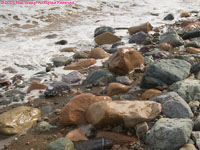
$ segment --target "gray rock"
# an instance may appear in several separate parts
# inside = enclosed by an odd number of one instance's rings
[[[145,122],[138,124],[135,126],[135,130],[136,134],[139,139],[143,138],[143,137],[147,132],[149,129],[149,127],[147,123]]]
[[[82,51],[79,51],[75,52],[75,54],[73,56],[74,59],[79,59],[88,58],[89,54],[89,53]]]
[[[148,44],[152,43],[153,37],[150,35],[142,31],[139,31],[141,32],[137,32],[136,34],[131,35],[130,40],[129,38],[129,43],[144,44]]]
[[[182,36],[182,37],[184,40],[187,39],[193,38],[200,37],[200,28],[199,28],[189,31]]]
[[[173,92],[168,92],[170,93],[166,93],[159,96],[157,96],[149,100],[150,101],[154,101],[160,103],[161,103],[162,107],[162,113],[168,117],[171,118],[192,118],[194,116],[192,112],[190,107],[189,106],[177,93]]]
[[[197,148],[200,149],[200,131],[193,131],[192,134],[192,138],[194,141]]]
[[[147,56],[152,56],[154,60],[155,59],[166,58],[171,54],[169,52],[157,49],[154,50],[149,52],[147,52],[142,55]]]
[[[52,61],[55,67],[64,66],[69,65],[71,63],[72,59],[68,57],[63,56],[60,56],[53,58]]]
[[[83,84],[83,85],[87,87],[98,86],[105,86],[109,84],[110,83],[115,81],[115,75],[107,70],[97,70],[88,75],[86,79]]]
[[[188,141],[192,132],[193,124],[192,120],[188,119],[175,119],[161,118],[163,119],[159,119],[151,129],[147,132],[145,142],[148,145],[152,148],[163,150],[176,150],[181,147],[185,145]]]
[[[97,28],[96,28],[94,32],[94,37],[95,37],[106,32],[108,32],[115,33],[115,29],[111,27],[107,26],[102,26]]]
[[[119,50],[119,48],[111,48],[109,49],[105,49],[106,52],[112,54],[113,54]]]
[[[44,93],[45,96],[48,97],[59,96],[62,92],[70,89],[69,85],[67,83],[63,82],[56,81],[52,83],[51,83],[47,88]]]
[[[36,128],[37,131],[42,132],[48,131],[54,128],[57,128],[57,126],[53,126],[47,122],[45,121],[43,121],[39,123]]]
[[[177,47],[183,45],[184,43],[183,39],[174,31],[169,31],[165,33],[160,36],[160,45],[162,43],[166,43],[170,44],[174,47]]]
[[[147,65],[153,62],[154,62],[154,60],[152,56],[145,56],[144,59],[144,65]]]
[[[57,140],[52,142],[47,146],[47,150],[74,150],[74,145],[71,141],[66,138],[61,138],[57,139]]]
[[[182,81],[180,81],[175,83],[170,86],[170,90],[174,91],[180,95],[178,96],[181,96],[185,101],[189,103],[189,101],[195,100],[199,100],[200,98],[200,80],[190,79],[186,79]]]
[[[64,45],[68,43],[66,40],[61,40],[59,41],[58,41],[54,44],[59,45]]]
[[[120,41],[119,42],[113,43],[111,48],[116,48],[121,45],[125,45],[125,43]]]
[[[200,131],[200,115],[199,115],[194,122],[194,130],[196,131]]]
[[[187,47],[191,47],[200,48],[200,41],[191,41],[185,44],[186,49]]]
[[[58,36],[55,34],[50,34],[52,35],[48,35],[44,38],[51,39],[56,38]]]
[[[82,78],[83,80],[83,76],[80,72],[76,71],[74,71],[66,75],[63,75],[62,77],[62,81],[70,85],[74,85],[81,84]]]
[[[178,59],[184,60],[191,64],[194,64],[195,62],[196,61],[194,56],[190,55],[175,55],[174,57]]]
[[[192,66],[190,71],[191,73],[195,73],[195,74],[199,72],[200,70],[200,62]]]
[[[143,88],[154,88],[157,86],[162,86],[166,84],[169,85],[173,84],[173,83],[184,79],[189,76],[191,66],[189,63],[183,60],[175,59],[161,59],[163,60],[156,61],[150,64],[145,71],[140,85],[142,89]]]
[[[171,14],[168,14],[165,18],[164,16],[164,20],[174,20],[174,15],[170,13]]]
[[[118,82],[126,85],[130,85],[132,83],[130,79],[126,76],[119,76],[117,77],[116,78],[116,82]]]

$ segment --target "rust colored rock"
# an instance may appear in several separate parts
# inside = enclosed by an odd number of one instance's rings
[[[142,99],[147,100],[159,95],[162,93],[160,90],[154,89],[149,89],[145,91],[142,95]]]
[[[191,13],[189,12],[183,12],[182,14],[181,12],[181,17],[190,17],[191,15]]]
[[[112,140],[114,144],[123,144],[134,143],[138,141],[139,140],[135,137],[130,137],[130,136],[118,133],[105,131],[100,131],[98,132],[96,137],[102,137],[102,136],[104,137]]]
[[[119,94],[128,92],[128,91],[133,87],[129,86],[119,83],[110,83],[107,88],[107,95],[110,96],[118,95]]]
[[[43,90],[47,88],[48,86],[39,82],[39,81],[34,80],[31,84],[27,90],[27,93],[29,93],[33,90]]]
[[[105,32],[105,33],[99,35],[95,37],[95,42],[99,45],[108,44],[112,44],[116,42],[121,41],[121,38],[109,32]]]
[[[200,49],[198,48],[191,47],[187,47],[186,49],[186,53],[187,52],[191,54],[196,54],[200,53]]]
[[[131,35],[136,33],[140,31],[142,31],[148,33],[150,31],[152,31],[153,27],[148,21],[147,23],[141,24],[141,25],[128,28],[129,34]]]
[[[88,139],[84,134],[80,128],[78,129],[76,129],[69,132],[65,137],[70,140],[74,142],[81,141],[87,141]]]
[[[95,48],[90,52],[89,57],[89,58],[100,59],[102,59],[110,56],[110,54],[106,52],[101,48]]]
[[[67,47],[60,50],[62,52],[75,52],[76,50],[76,48],[74,47]]]
[[[96,61],[96,60],[92,58],[89,59],[81,60],[75,63],[68,65],[64,67],[64,70],[78,70],[83,69],[89,67],[97,62]]]
[[[173,48],[172,47],[170,44],[166,43],[163,43],[161,44],[160,45],[160,49],[165,51],[169,51]]]
[[[108,61],[108,68],[110,71],[119,75],[125,75],[129,73],[134,70],[134,69],[139,68],[144,64],[144,59],[142,55],[138,52],[132,48],[121,48],[111,56],[110,57]]]
[[[89,106],[89,107],[86,113],[86,117],[88,122],[93,125],[102,127],[110,125],[114,126],[117,125],[123,125],[126,127],[134,127],[136,124],[144,122],[149,121],[156,118],[160,113],[161,111],[161,104],[157,103],[158,102],[142,101],[105,101],[103,102],[97,102]]]
[[[112,99],[110,97],[106,96],[96,96],[92,94],[87,93],[83,93],[83,94],[78,95],[71,99],[64,107],[61,112],[60,117],[60,122],[63,126],[72,125],[79,125],[86,124],[87,122],[85,116],[86,111],[90,105],[96,102],[103,101],[112,101]]]

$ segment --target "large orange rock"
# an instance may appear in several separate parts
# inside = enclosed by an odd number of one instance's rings
[[[95,42],[99,45],[108,44],[112,44],[116,42],[121,41],[121,38],[109,32],[105,32],[105,33],[99,35],[95,37]]]
[[[92,58],[89,59],[81,60],[75,63],[68,65],[64,67],[64,70],[78,70],[86,68],[96,63],[96,60]]]
[[[84,134],[80,128],[73,130],[68,133],[65,137],[70,140],[74,142],[75,140],[75,142],[78,141],[87,141],[88,139]]]
[[[142,99],[146,100],[149,99],[150,99],[161,94],[162,92],[160,90],[154,89],[149,89],[145,91],[142,95]]]
[[[197,54],[200,53],[200,48],[188,47],[186,48],[186,52],[193,54]]]
[[[77,96],[76,96],[69,101],[64,107],[61,112],[60,117],[60,123],[64,126],[71,125],[76,124],[74,125],[79,125],[86,124],[87,122],[85,115],[86,111],[90,105],[96,102],[105,101],[112,101],[112,99],[110,97],[106,96],[96,96],[92,94],[86,93],[84,93]]]
[[[135,69],[141,67],[144,63],[144,59],[142,55],[138,52],[132,48],[121,48],[111,56],[110,57],[108,61],[108,68],[110,71],[120,75],[125,75],[129,73]]]
[[[110,54],[106,52],[101,48],[95,48],[90,52],[89,57],[89,58],[100,59],[102,59],[110,56]]]
[[[107,88],[107,95],[109,96],[118,95],[119,94],[128,92],[128,91],[133,87],[129,86],[119,83],[110,83]]]
[[[147,23],[141,24],[141,25],[128,28],[129,34],[131,35],[141,31],[148,33],[150,31],[152,31],[153,27],[148,21]]]
[[[39,82],[39,81],[34,80],[31,84],[27,90],[27,93],[29,93],[33,90],[39,90],[46,89],[48,86]]]
[[[87,121],[91,124],[95,126],[99,126],[101,127],[111,125],[113,126],[118,125],[123,125],[126,127],[130,128],[135,126],[136,124],[144,122],[149,121],[156,118],[160,113],[161,111],[161,104],[156,102],[146,101],[105,101],[103,102],[97,102],[89,106],[88,111],[87,109],[86,115]]]
[[[133,137],[126,135],[118,133],[105,131],[100,131],[98,132],[96,137],[99,138],[97,137],[102,137],[102,136],[106,138],[111,139],[114,143],[119,144],[125,144],[132,143],[132,144],[139,141],[138,140],[136,137]]]

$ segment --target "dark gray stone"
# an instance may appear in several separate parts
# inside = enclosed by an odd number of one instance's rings
[[[142,31],[139,31],[141,32],[137,32],[136,34],[131,35],[130,40],[129,38],[129,43],[144,44],[148,44],[152,43],[153,37],[150,35]]]
[[[94,37],[95,37],[106,32],[108,32],[115,33],[115,29],[111,27],[107,26],[101,26],[103,27],[99,27],[95,29],[94,33]]]
[[[151,148],[163,150],[177,150],[181,147],[183,146],[189,141],[191,133],[192,133],[193,124],[192,120],[188,119],[175,119],[161,118],[163,119],[159,119],[151,129],[151,130],[148,131],[146,135],[145,143],[151,147]]]
[[[190,71],[191,73],[195,73],[195,74],[199,72],[200,70],[200,62],[192,66]]]
[[[119,42],[113,43],[111,48],[116,48],[121,45],[125,45],[125,43],[120,41]]]
[[[143,88],[154,88],[157,86],[162,86],[166,84],[169,85],[173,84],[173,83],[184,79],[189,76],[191,66],[189,63],[183,60],[175,59],[161,59],[163,60],[156,61],[150,64],[145,71],[140,85],[142,89]]]
[[[66,40],[61,40],[55,43],[57,45],[64,45],[68,43]]]
[[[47,150],[74,150],[74,145],[71,141],[66,138],[62,137],[64,138],[60,138],[55,141],[51,142],[47,147]]]
[[[81,84],[82,78],[83,80],[83,76],[80,72],[76,71],[74,71],[66,75],[63,75],[62,77],[62,81],[70,85],[74,85]]]
[[[191,41],[187,43],[184,45],[186,48],[188,47],[191,47],[200,48],[200,41]]]
[[[105,49],[105,51],[111,54],[113,54],[119,50],[119,48],[111,48],[109,49]]]
[[[171,14],[168,14],[165,18],[164,16],[164,20],[174,20],[174,15],[170,13]]]
[[[196,131],[200,131],[200,115],[199,115],[194,122],[194,130]]]
[[[105,86],[109,84],[110,83],[115,81],[115,75],[107,70],[97,70],[88,75],[86,79],[83,84],[83,85],[87,87],[98,86]]]
[[[56,38],[58,36],[55,34],[50,34],[52,35],[48,35],[44,38],[51,39]]]
[[[199,28],[197,29],[196,29],[189,31],[182,36],[182,37],[184,40],[192,38],[200,37],[200,28]]]
[[[64,66],[69,65],[72,61],[72,59],[68,57],[64,56],[60,56],[53,58],[52,61],[55,67]]]
[[[184,45],[184,41],[183,40],[176,32],[172,30],[173,31],[169,31],[165,33],[160,36],[160,45],[162,43],[166,43],[170,44],[174,47],[178,47],[182,45]]]
[[[44,93],[45,96],[48,97],[59,96],[62,92],[70,89],[69,85],[67,83],[63,82],[56,81],[52,83],[51,83],[47,88]]]
[[[148,101],[154,101],[160,103],[161,103],[162,107],[162,113],[166,116],[170,118],[192,118],[194,116],[192,112],[190,107],[189,106],[185,101],[185,100],[180,97],[177,93],[173,92],[169,92],[153,98]]]
[[[147,52],[142,55],[147,56],[151,56],[154,58],[152,59],[157,59],[166,58],[171,54],[169,52],[157,49],[154,50],[149,52]]]
[[[126,85],[130,85],[132,83],[130,79],[126,76],[119,76],[117,77],[116,78],[116,82],[118,82]]]

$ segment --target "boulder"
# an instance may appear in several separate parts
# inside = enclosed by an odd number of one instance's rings
[[[125,125],[125,127],[133,127],[137,124],[140,123],[154,119],[158,116],[161,111],[161,106],[160,104],[156,102],[140,101],[112,101],[108,102],[103,101],[105,102],[97,102],[89,106],[89,107],[86,113],[86,117],[88,122],[96,126],[102,126],[113,125],[111,126],[120,125]]]
[[[118,83],[112,82],[114,83],[110,83],[107,88],[107,95],[110,96],[118,95],[119,94],[128,92],[132,87],[130,86],[124,85],[120,83]]]
[[[146,33],[149,33],[147,32],[152,31],[153,27],[149,22],[146,22],[146,23],[136,26],[128,28],[128,31],[130,35],[134,34],[138,32],[142,31]]]
[[[144,63],[144,59],[142,55],[138,52],[132,48],[121,48],[109,58],[108,63],[108,68],[110,71],[120,75],[125,75],[129,73],[135,69],[141,67]]]
[[[190,136],[192,132],[193,124],[192,120],[188,119],[175,119],[161,118],[163,119],[159,119],[151,129],[147,132],[145,142],[148,145],[152,148],[154,149],[169,150],[176,150],[180,148],[186,144],[189,140]]]
[[[112,99],[110,97],[106,96],[96,96],[92,94],[86,93],[84,93],[77,96],[76,96],[69,101],[64,107],[61,112],[60,117],[60,122],[63,126],[72,125],[79,125],[86,124],[87,122],[85,115],[86,111],[90,105],[96,102],[105,101],[112,101]]]
[[[157,86],[162,86],[166,84],[169,85],[173,84],[173,83],[184,79],[189,76],[190,72],[191,65],[187,62],[183,60],[177,59],[161,59],[163,60],[156,61],[152,63],[147,67],[145,71],[140,85],[142,89],[143,88],[153,88]]]
[[[78,70],[82,69],[87,68],[95,64],[96,62],[96,60],[92,58],[89,59],[81,60],[75,63],[68,65],[64,67],[64,70]]]
[[[60,138],[52,142],[47,146],[47,150],[74,150],[74,145],[71,141],[66,138]]]
[[[29,93],[33,90],[43,90],[47,88],[48,86],[39,82],[35,80],[31,83],[31,84],[27,90],[27,93]]]
[[[150,101],[154,101],[160,103],[161,103],[162,107],[162,113],[166,116],[170,118],[192,118],[194,116],[192,112],[190,107],[189,106],[185,101],[185,100],[180,97],[177,93],[173,92],[168,92],[170,93],[166,93],[159,96],[153,97],[155,98],[150,99]]]
[[[110,54],[106,52],[101,48],[95,48],[90,52],[89,57],[89,58],[100,59],[102,59],[110,56]]]
[[[95,41],[98,45],[111,44],[112,44],[116,42],[121,41],[121,38],[109,32],[105,32],[105,33],[99,35],[95,37]]]
[[[0,115],[0,132],[1,134],[10,135],[18,134],[28,129],[34,125],[37,121],[39,118],[40,120],[41,113],[39,109],[35,108],[28,107],[24,106],[21,106],[17,107],[1,114]]]

